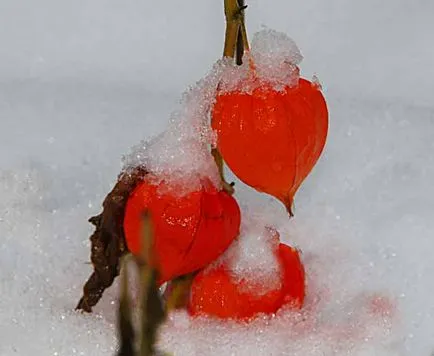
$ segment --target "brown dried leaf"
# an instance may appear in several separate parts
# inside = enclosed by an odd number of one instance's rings
[[[134,171],[120,175],[116,184],[112,190],[104,200],[102,213],[89,219],[89,222],[93,224],[96,228],[90,238],[91,242],[91,261],[94,267],[94,271],[84,286],[83,291],[83,295],[75,309],[87,312],[92,312],[92,307],[98,303],[105,289],[111,286],[114,280],[119,273],[119,260],[127,251],[123,229],[123,220],[127,201],[129,196],[139,182],[146,176],[147,172],[144,168],[138,167]]]

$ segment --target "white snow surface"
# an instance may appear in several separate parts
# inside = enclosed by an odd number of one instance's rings
[[[314,73],[320,76],[330,111],[330,132],[323,156],[296,196],[295,218],[289,221],[283,207],[275,200],[254,192],[237,181],[237,198],[243,206],[256,210],[266,223],[276,228],[284,241],[301,249],[308,280],[308,301],[302,314],[283,310],[272,319],[260,318],[248,326],[203,319],[191,320],[183,313],[173,314],[161,335],[161,346],[177,355],[329,355],[430,356],[434,349],[434,262],[432,258],[434,225],[434,140],[434,51],[432,45],[434,3],[423,0],[348,1],[292,0],[251,0],[247,13],[249,33],[254,33],[264,24],[294,37],[302,51],[301,77],[311,78]],[[92,315],[73,312],[81,293],[81,288],[90,273],[88,237],[92,230],[86,219],[100,211],[100,205],[122,167],[121,158],[134,143],[160,135],[183,90],[203,76],[221,55],[224,25],[221,1],[160,2],[97,0],[91,2],[42,0],[38,2],[0,0],[0,155],[0,355],[114,355],[116,348],[116,319],[117,283],[107,291]]]

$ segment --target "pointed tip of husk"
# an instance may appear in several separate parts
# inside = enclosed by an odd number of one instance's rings
[[[294,213],[292,207],[290,206],[286,206],[286,209],[290,218],[294,217]]]
[[[281,199],[280,199],[284,205],[287,211],[290,218],[294,217],[294,209],[293,211],[294,205],[294,201],[293,196],[286,196]]]

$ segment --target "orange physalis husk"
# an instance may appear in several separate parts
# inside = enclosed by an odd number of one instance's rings
[[[271,290],[264,294],[260,295],[255,294],[255,287],[250,285],[247,280],[235,281],[231,276],[230,271],[223,265],[210,270],[201,271],[193,281],[188,308],[190,314],[195,316],[200,315],[207,315],[225,319],[247,320],[261,313],[273,314],[285,304],[295,309],[299,309],[303,306],[305,295],[305,275],[304,268],[297,250],[281,243],[276,252],[282,271],[280,288]]]
[[[291,210],[295,193],[316,163],[325,145],[328,128],[328,113],[326,103],[319,86],[304,79],[299,79],[298,85],[294,87],[286,87],[281,91],[274,89],[271,85],[263,84],[259,85],[249,93],[238,90],[218,93],[212,113],[212,127],[216,130],[218,137],[217,146],[227,164],[237,177],[245,183],[259,191],[267,193],[274,196],[284,203],[288,211],[292,214]]]
[[[192,192],[180,198],[164,188],[164,183],[157,185],[144,181],[138,185],[130,196],[127,203],[124,220],[124,229],[126,241],[129,250],[135,255],[140,256],[141,252],[141,231],[144,212],[150,211],[154,232],[153,248],[154,260],[158,261],[159,285],[179,276],[187,274],[203,268],[223,253],[239,233],[240,223],[240,210],[236,200],[224,191],[220,191],[210,184],[197,191]]]

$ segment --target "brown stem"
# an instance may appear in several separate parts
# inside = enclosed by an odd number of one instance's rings
[[[236,60],[237,65],[241,65],[242,63],[242,59],[245,50],[249,50],[249,45],[247,36],[247,32],[245,24],[245,20],[244,9],[247,7],[244,0],[237,0],[239,8],[240,24],[237,41]]]
[[[224,4],[226,21],[226,27],[225,42],[224,47],[223,56],[226,57],[234,58],[240,24],[239,18],[240,10],[237,0],[224,0]]]
[[[235,49],[239,30],[239,26],[238,22],[230,20],[227,21],[226,29],[225,42],[223,54],[223,57],[227,57],[232,58],[235,56]]]
[[[220,152],[217,148],[213,148],[211,151],[217,166],[223,186],[223,190],[227,192],[228,194],[232,195],[234,192],[234,183],[232,182],[230,183],[226,182],[224,175],[224,163],[223,158]]]
[[[226,21],[226,30],[223,57],[235,58],[238,65],[242,65],[242,59],[245,49],[248,49],[247,36],[244,21],[244,14],[245,4],[244,0],[224,0],[224,5]],[[218,168],[223,185],[223,189],[230,194],[234,194],[234,183],[229,183],[225,181],[223,168],[224,164],[222,156],[218,149],[212,149],[212,153]]]
[[[238,31],[236,49],[236,57],[235,55],[237,65],[242,65],[243,62],[242,59],[244,52],[244,44],[243,37],[242,33],[241,26],[240,26]],[[238,0],[238,5],[241,9],[244,5],[244,0]]]
[[[243,44],[243,52],[246,51],[247,51],[250,49],[248,39],[246,25],[245,27],[244,15],[241,23],[240,30],[240,31]]]
[[[224,50],[223,56],[233,58],[235,57],[236,52],[243,52],[244,50],[249,48],[245,23],[244,9],[246,8],[245,1],[243,0],[224,0],[225,7],[226,25],[226,30]]]
[[[129,298],[129,289],[127,267],[127,256],[123,256],[121,263],[121,273],[120,292],[118,312],[118,322],[119,344],[119,350],[116,356],[131,356],[135,353],[134,349],[134,345],[135,333],[134,331],[131,313],[131,306]]]

